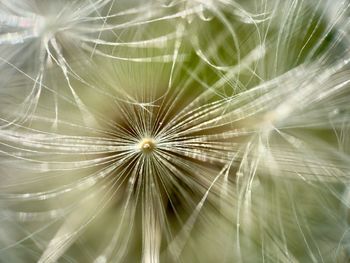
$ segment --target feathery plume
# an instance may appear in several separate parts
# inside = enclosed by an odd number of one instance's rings
[[[193,0],[153,1],[70,1],[2,0],[0,4],[0,67],[3,80],[0,85],[0,183],[0,262],[142,262],[146,263],[167,262],[345,262],[350,259],[349,242],[349,112],[350,84],[348,19],[349,5],[347,1],[275,1]]]

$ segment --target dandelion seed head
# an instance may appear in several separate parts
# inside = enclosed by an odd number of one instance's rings
[[[338,7],[329,11],[323,0],[315,8],[307,1],[269,1],[201,0],[121,1],[104,0],[78,1],[2,0],[0,4],[0,22],[0,51],[9,85],[0,98],[12,110],[22,100],[21,110],[14,110],[14,119],[7,108],[0,117],[0,199],[0,258],[5,262],[193,262],[257,262],[261,259],[271,262],[345,262],[349,255],[349,145],[349,54],[342,52],[348,26],[348,15]],[[24,89],[22,82],[13,80],[11,76],[22,75],[29,79],[28,94],[25,100],[13,96]],[[337,247],[336,259],[328,249]]]

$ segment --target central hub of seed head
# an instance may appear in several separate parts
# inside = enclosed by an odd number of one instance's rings
[[[144,153],[147,154],[151,153],[156,147],[156,143],[155,143],[154,139],[150,138],[143,138],[138,145],[139,150]]]

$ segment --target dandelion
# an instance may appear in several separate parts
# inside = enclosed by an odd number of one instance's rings
[[[348,3],[344,1],[311,3],[302,1],[151,1],[143,6],[140,2],[88,1],[64,2],[17,2],[3,1],[0,18],[3,29],[0,67],[10,73],[1,88],[7,109],[1,109],[0,152],[0,205],[0,256],[4,262],[342,262],[349,260],[348,210],[349,144],[348,135],[349,105]],[[24,87],[21,77],[47,91],[56,90],[54,107],[50,92],[40,92],[40,100],[30,96],[25,99],[36,106],[29,116],[22,109],[14,110],[11,87],[19,90]],[[59,14],[56,18],[65,17],[55,33],[46,41],[48,48],[43,49],[29,39],[44,39],[42,34],[34,34],[39,18],[33,6],[45,13]],[[20,42],[32,45],[33,53],[20,50],[18,54],[32,54],[45,52],[45,56],[30,55],[30,60],[5,50],[14,50]],[[45,74],[46,84],[40,80],[44,75],[32,62],[47,70],[48,60],[52,60],[55,74]]]

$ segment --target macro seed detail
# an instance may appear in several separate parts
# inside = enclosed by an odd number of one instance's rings
[[[145,154],[149,154],[153,152],[156,147],[156,143],[154,139],[150,138],[143,138],[138,145],[139,150],[143,153]]]

